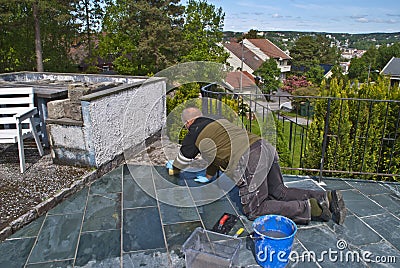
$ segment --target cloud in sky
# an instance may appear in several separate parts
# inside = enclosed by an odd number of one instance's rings
[[[208,0],[209,3],[222,8],[225,13],[225,25],[224,30],[241,31],[247,31],[251,29],[264,30],[303,31],[337,32],[350,33],[389,32],[400,32],[400,5],[397,0],[382,0],[376,1],[354,0],[350,1],[340,0],[325,2],[318,0],[268,0],[264,1],[252,0],[241,0],[237,1],[231,0]]]
[[[283,16],[277,13],[274,13],[274,15],[273,13],[271,17],[274,18],[282,18]]]

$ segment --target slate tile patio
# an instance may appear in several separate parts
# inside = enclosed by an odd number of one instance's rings
[[[240,267],[258,267],[254,254],[254,241],[248,236],[252,231],[252,222],[243,216],[236,187],[226,193],[229,188],[229,179],[221,177],[218,186],[206,191],[201,185],[193,181],[194,173],[185,173],[181,177],[169,176],[163,166],[154,170],[149,166],[130,166],[124,165],[117,168],[69,198],[47,213],[8,238],[0,244],[0,267],[165,267],[185,267],[185,261],[182,245],[197,226],[210,230],[222,214],[226,212],[239,216],[239,220],[229,234],[233,235],[239,228],[244,227],[245,231],[241,236],[241,245],[239,253]],[[307,176],[284,176],[287,187],[297,187],[311,189],[342,189],[349,213],[343,226],[331,222],[313,222],[308,225],[299,225],[292,250],[294,258],[287,267],[398,267],[400,260],[400,198],[393,189],[399,189],[400,185],[341,179],[324,178],[322,185]],[[371,252],[371,260],[381,257],[392,257],[391,262],[383,264],[361,260],[346,261],[345,257],[357,253],[361,254],[366,251]],[[328,258],[325,252],[331,250],[336,251],[336,260]],[[184,207],[172,205],[179,202],[193,205]],[[219,200],[213,200],[214,195],[220,195]],[[345,243],[345,248],[338,248],[340,243]],[[169,204],[159,201],[166,200]],[[168,179],[162,181],[156,178]],[[305,254],[312,252],[316,255]]]

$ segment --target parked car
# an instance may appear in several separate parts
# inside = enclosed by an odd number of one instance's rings
[[[290,102],[285,102],[280,105],[280,110],[284,111],[288,111],[289,112],[293,110],[293,107],[291,102],[289,101]]]

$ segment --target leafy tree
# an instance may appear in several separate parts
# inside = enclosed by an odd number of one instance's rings
[[[307,80],[311,82],[315,85],[320,85],[324,77],[324,69],[320,66],[312,66],[305,74],[307,78]]]
[[[319,44],[317,57],[319,58],[319,64],[325,64],[334,65],[339,63],[340,57],[340,53],[339,49],[335,46],[331,46],[331,40],[326,37],[322,35],[317,35],[316,40],[317,43]]]
[[[301,36],[295,43],[295,44],[290,51],[290,55],[292,58],[292,65],[300,68],[300,67],[304,68],[304,72],[313,66],[318,65],[319,63],[318,55],[319,45],[316,41],[312,36]]]
[[[278,91],[277,90],[281,85],[281,83],[279,79],[280,71],[280,70],[277,63],[275,59],[271,58],[270,59],[266,61],[256,70],[255,75],[256,75],[262,78],[262,80],[261,89],[264,94],[270,94],[274,91]]]
[[[276,126],[276,137],[277,135],[276,144],[276,148],[279,154],[279,161],[282,166],[291,167],[292,165],[292,160],[290,156],[290,152],[288,143],[284,136],[283,129],[283,124],[280,119],[279,121],[275,114],[273,114],[274,119]]]
[[[254,29],[250,29],[247,33],[244,34],[243,39],[259,39],[264,37],[259,35],[258,34],[259,31]]]
[[[351,80],[352,79],[364,80],[365,74],[365,70],[368,70],[368,67],[363,59],[359,58],[353,58],[351,61],[348,72],[348,76]]]
[[[382,70],[392,57],[400,57],[400,42],[397,42],[390,46],[383,46],[378,49],[378,53],[376,61],[377,67],[378,70]]]
[[[61,71],[69,71],[73,67],[68,54],[73,40],[76,36],[76,29],[71,12],[71,1],[64,1],[50,0],[46,1],[30,0],[16,0],[12,1],[0,0],[0,31],[1,35],[0,42],[0,71],[42,70]]]
[[[222,63],[225,63],[229,55],[225,53],[223,47],[217,44],[222,43],[223,37],[224,14],[221,8],[216,8],[213,4],[208,4],[206,0],[189,0],[185,10],[185,23],[183,29],[183,36],[187,46],[185,54],[182,58],[183,61],[210,61]]]
[[[367,102],[359,99],[388,100],[390,99],[399,100],[400,91],[397,87],[389,91],[389,79],[378,79],[376,83],[362,84],[339,81],[332,78],[329,86],[322,82],[322,96],[334,97],[329,99],[324,98],[315,100],[314,107],[314,116],[309,130],[307,147],[304,160],[307,167],[319,169],[322,152],[323,136],[325,123],[329,121],[324,162],[324,169],[333,170],[346,170],[351,172],[388,173],[397,174],[400,167],[400,157],[395,148],[399,148],[399,139],[395,133],[398,132],[398,118],[399,108],[398,103],[394,102],[371,101]],[[353,174],[354,177],[366,178],[370,179],[375,177]],[[326,110],[330,101],[330,111]],[[340,98],[360,98],[358,99],[342,99]]]
[[[104,13],[104,9],[106,5],[107,0],[79,0],[73,3],[74,11],[74,18],[80,26],[80,31],[85,33],[84,36],[85,43],[88,51],[88,57],[92,59],[92,51],[94,43],[93,36],[100,32],[101,24],[103,19]]]
[[[182,38],[183,16],[184,8],[179,4],[179,0],[156,1],[134,0],[116,0],[113,5],[107,6],[105,17],[103,23],[103,30],[106,34],[101,39],[99,46],[99,54],[105,58],[112,57],[115,68],[120,74],[142,75],[146,75],[150,73],[155,73],[177,62],[181,55],[182,47]]]
[[[292,58],[292,65],[299,69],[294,71],[300,73],[306,72],[312,67],[318,66],[320,64],[329,64],[333,65],[338,63],[340,56],[338,49],[330,46],[330,41],[325,37],[321,35],[315,36],[302,36],[297,40],[293,46],[290,51],[290,55]]]
[[[356,79],[360,81],[367,81],[368,77],[371,81],[375,81],[379,78],[378,71],[383,69],[388,62],[392,57],[400,57],[400,41],[390,46],[382,46],[377,49],[375,46],[371,46],[367,51],[361,58],[353,58],[351,61],[348,75],[350,79]]]

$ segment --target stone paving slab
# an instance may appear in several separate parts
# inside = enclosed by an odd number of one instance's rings
[[[8,238],[0,244],[0,267],[109,267],[185,267],[185,260],[182,245],[197,227],[211,229],[220,216],[226,212],[237,215],[239,219],[229,234],[233,235],[241,226],[246,230],[241,236],[241,246],[239,252],[239,263],[241,267],[259,267],[255,260],[253,240],[248,236],[252,231],[252,223],[243,215],[236,187],[227,193],[224,187],[225,195],[216,201],[208,200],[214,196],[209,192],[199,195],[201,186],[192,180],[195,174],[186,174],[180,177],[170,177],[162,166],[154,169],[150,166],[130,166],[122,165],[111,171],[67,199]],[[287,267],[383,267],[375,261],[377,257],[393,257],[391,263],[386,263],[384,267],[398,267],[400,260],[400,217],[400,198],[387,186],[376,183],[325,178],[323,187],[308,177],[285,176],[285,184],[289,187],[299,187],[311,189],[342,189],[348,210],[348,216],[343,226],[330,222],[313,222],[308,225],[299,226],[292,251],[294,257]],[[363,260],[344,260],[346,256],[360,255],[366,251],[371,252],[374,263]],[[191,207],[178,207],[161,201],[197,204]],[[342,259],[329,259],[328,250],[337,252],[335,256]],[[170,183],[159,180],[165,177]]]

